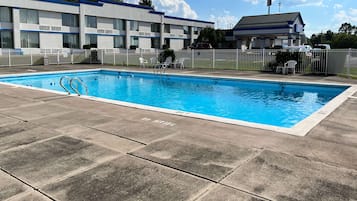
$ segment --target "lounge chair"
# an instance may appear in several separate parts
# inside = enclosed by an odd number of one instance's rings
[[[285,64],[284,62],[284,66],[279,66],[276,68],[276,72],[279,73],[281,70],[282,74],[288,74],[290,69],[293,73],[295,76],[295,70],[296,72],[295,68],[296,70],[297,61],[293,60],[291,60],[287,61]]]
[[[177,60],[172,64],[174,68],[177,68],[179,66],[182,70],[184,67],[184,61],[187,59],[185,58],[181,58]]]
[[[139,57],[139,59],[140,67],[141,67],[145,68],[148,63],[148,61],[142,57]]]

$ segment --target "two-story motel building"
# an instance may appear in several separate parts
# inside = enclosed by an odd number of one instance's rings
[[[186,48],[197,39],[200,30],[206,27],[214,27],[214,23],[205,21],[168,16],[149,7],[125,3],[117,2],[114,0],[80,0],[76,1],[64,0],[0,0],[0,48],[11,48],[24,50],[29,49],[61,49],[65,48],[74,49],[80,49],[85,47],[89,47],[102,49],[125,48],[160,49],[164,45],[176,50]]]

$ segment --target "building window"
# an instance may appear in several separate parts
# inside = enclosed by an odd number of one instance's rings
[[[114,36],[114,48],[126,48],[125,41],[125,36]]]
[[[131,46],[139,47],[139,38],[137,37],[131,37]]]
[[[64,26],[75,27],[79,27],[79,19],[78,15],[72,14],[62,13],[62,25]]]
[[[11,8],[7,7],[0,7],[0,22],[12,22],[12,12]]]
[[[152,23],[151,26],[151,32],[160,33],[161,29],[161,24],[157,23]]]
[[[91,47],[89,48],[97,48],[97,35],[90,34],[86,34],[85,39],[86,46],[87,45]]]
[[[63,34],[63,48],[69,48],[78,49],[79,47],[79,34]]]
[[[21,36],[21,47],[24,48],[38,48],[40,47],[39,40],[39,32],[33,32],[21,31],[20,38]]]
[[[171,30],[170,24],[165,24],[164,27],[164,32],[166,33],[170,33],[171,32],[170,28]]]
[[[130,30],[133,31],[139,31],[139,23],[136,21],[130,21]]]
[[[21,9],[20,10],[20,21],[21,23],[34,24],[39,24],[39,19],[38,12],[37,10]]]
[[[164,43],[165,48],[170,48],[170,39],[169,38],[165,38]]]
[[[194,27],[194,34],[197,35],[201,32],[202,28],[200,27]]]
[[[160,38],[151,38],[151,48],[160,49]]]
[[[185,34],[190,34],[190,27],[188,26],[183,26],[184,35]]]
[[[183,43],[185,44],[183,46],[185,50],[186,49],[192,44],[190,44],[191,40],[189,39],[184,39]]]
[[[126,21],[121,19],[114,19],[114,29],[121,31],[125,31],[126,29]]]
[[[97,17],[93,16],[86,16],[86,27],[95,28],[97,28]]]
[[[13,38],[12,31],[0,31],[0,48],[13,48]]]

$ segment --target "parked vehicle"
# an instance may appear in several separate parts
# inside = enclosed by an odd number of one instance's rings
[[[190,47],[193,49],[211,49],[213,48],[211,44],[209,43],[200,42],[195,44],[194,44]]]
[[[314,50],[330,50],[331,48],[329,44],[318,44],[314,45]]]

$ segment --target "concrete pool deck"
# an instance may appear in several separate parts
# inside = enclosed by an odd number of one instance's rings
[[[357,200],[357,99],[351,97],[303,138],[270,131],[132,108],[78,98],[28,89],[0,85],[0,200],[153,200],[157,201],[176,200],[286,200],[290,201],[315,200]],[[249,78],[257,78],[308,81],[320,81],[334,83],[348,83],[356,84],[357,80],[349,80],[337,77],[297,76],[287,76],[249,72],[198,70],[168,70],[175,73],[232,76],[243,76]],[[67,66],[41,66],[0,68],[0,74],[39,72],[103,67],[97,66],[65,65]],[[149,70],[136,68],[118,68],[133,70]]]

